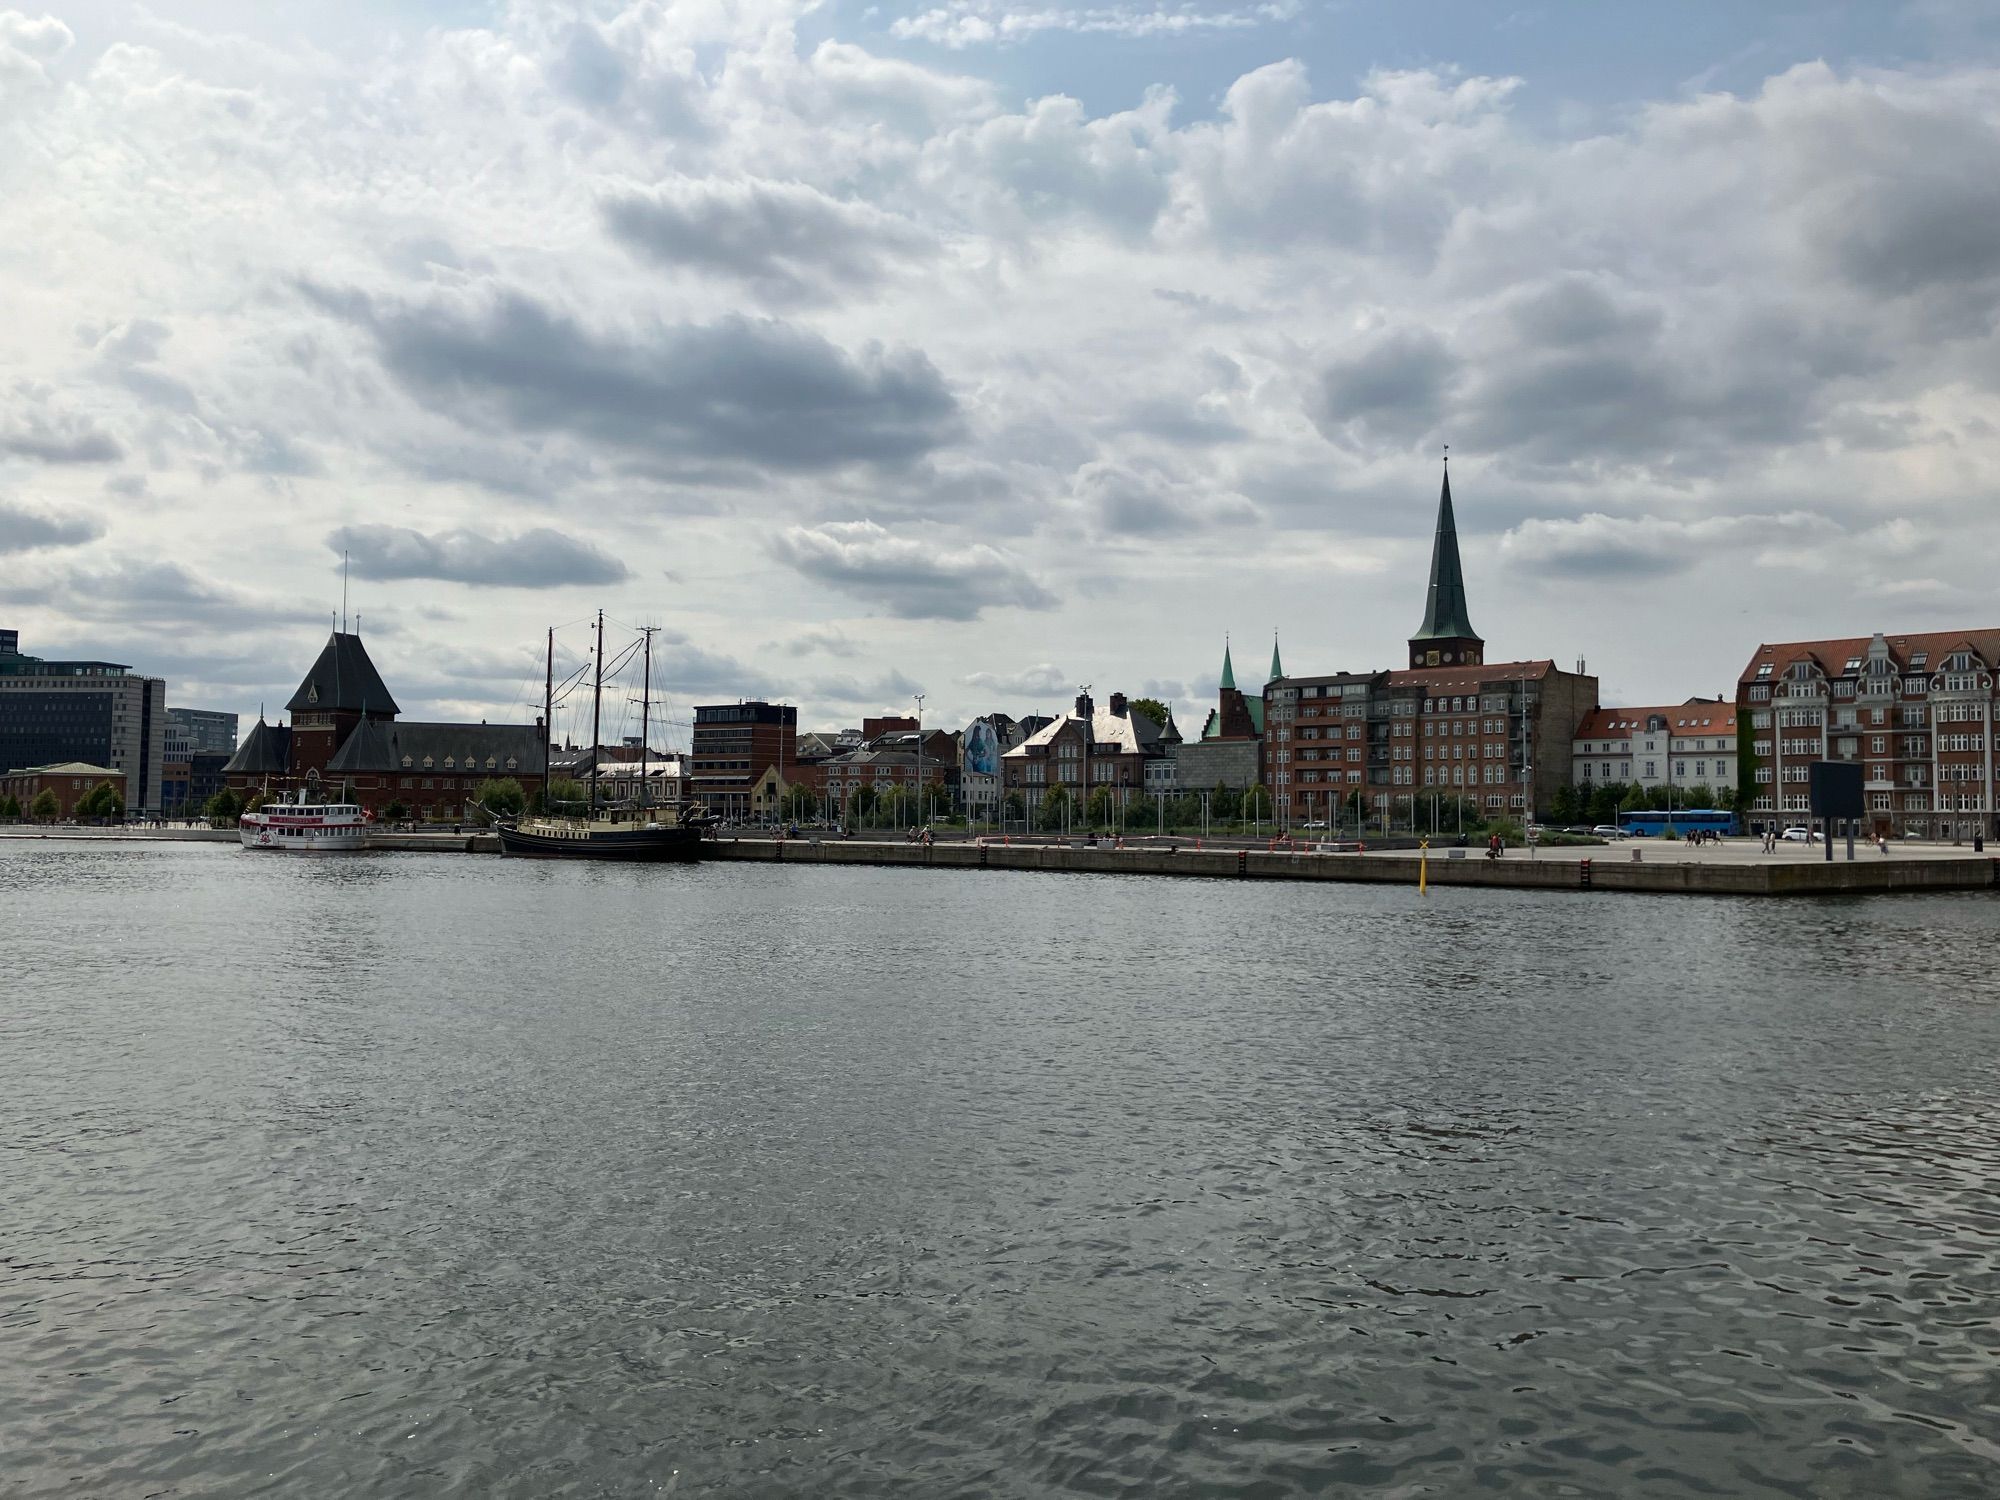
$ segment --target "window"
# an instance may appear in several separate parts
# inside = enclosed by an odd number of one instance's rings
[[[1649,779],[1656,778],[1657,774],[1656,767],[1656,763],[1652,761],[1648,761],[1644,763],[1644,776]]]

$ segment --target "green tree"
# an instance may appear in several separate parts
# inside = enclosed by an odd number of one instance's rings
[[[574,779],[558,775],[550,778],[544,791],[537,796],[538,810],[544,812],[582,811],[588,800],[588,788]]]
[[[224,787],[208,799],[203,808],[203,813],[214,827],[224,827],[235,821],[243,811],[243,800],[231,789]]]
[[[1240,816],[1247,820],[1259,820],[1268,821],[1272,818],[1274,805],[1271,795],[1267,789],[1260,784],[1254,784],[1243,797]]]
[[[1616,824],[1619,811],[1625,797],[1627,789],[1622,783],[1610,782],[1596,788],[1591,796],[1589,816],[1594,824],[1603,825]]]
[[[1209,810],[1211,819],[1216,822],[1236,821],[1241,814],[1243,798],[1240,792],[1218,781],[1210,796]]]
[[[1567,784],[1557,788],[1552,797],[1550,810],[1553,821],[1559,824],[1574,824],[1584,816],[1584,795],[1577,787]]]
[[[1704,810],[1716,807],[1715,794],[1712,788],[1706,784],[1700,783],[1686,789],[1682,805],[1688,808]]]
[[[1634,782],[1625,790],[1625,794],[1620,806],[1622,811],[1632,812],[1648,810],[1651,800],[1649,795],[1641,783]]]
[[[60,805],[53,789],[45,789],[33,799],[29,809],[30,815],[34,821],[45,823],[53,821],[60,813]]]
[[[1128,699],[1128,709],[1145,714],[1163,731],[1171,720],[1172,716],[1169,706],[1161,700],[1151,697],[1137,697]]]
[[[1073,807],[1073,799],[1066,786],[1059,784],[1050,788],[1040,801],[1038,823],[1043,830],[1050,831],[1062,829],[1070,819],[1069,815]]]
[[[0,820],[19,823],[23,815],[18,799],[11,794],[0,800]]]
[[[1018,790],[1007,792],[1003,806],[1003,813],[1006,818],[1012,820],[1023,820],[1026,816],[1026,804],[1022,793]]]
[[[105,820],[116,820],[123,817],[124,805],[122,796],[113,784],[106,779],[92,788],[79,800],[74,809],[75,817]]]
[[[527,797],[519,781],[514,778],[489,779],[481,781],[474,795],[474,805],[489,817],[518,817],[526,810]]]
[[[397,823],[407,820],[409,816],[409,809],[399,800],[394,800],[388,804],[383,813],[385,820],[391,823]]]
[[[1108,827],[1112,824],[1115,802],[1111,789],[1105,785],[1099,785],[1090,794],[1086,808],[1086,821],[1089,827]]]

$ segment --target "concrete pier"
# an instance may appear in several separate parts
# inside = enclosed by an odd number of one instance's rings
[[[1731,859],[1632,859],[1629,847],[1611,846],[1580,855],[1572,848],[1531,860],[1518,849],[1495,861],[1472,849],[1461,859],[1436,850],[1428,860],[1427,880],[1441,886],[1482,886],[1551,891],[1761,895],[1866,893],[1995,889],[2000,886],[2000,859],[1962,856],[1869,858],[1827,863],[1819,858]],[[969,869],[981,868],[1237,879],[1310,880],[1379,884],[1418,884],[1420,856],[1413,854],[1316,853],[1266,850],[1085,846],[1043,844],[941,843],[927,846],[890,841],[724,840],[708,845],[706,857],[728,860]]]

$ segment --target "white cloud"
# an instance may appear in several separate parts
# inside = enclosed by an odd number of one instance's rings
[[[899,39],[928,41],[953,49],[1021,41],[1046,32],[1111,35],[1132,38],[1248,29],[1293,19],[1301,12],[1300,0],[1286,0],[1240,8],[1185,5],[1157,7],[1123,6],[1014,6],[998,0],[957,0],[894,21],[889,30]]]

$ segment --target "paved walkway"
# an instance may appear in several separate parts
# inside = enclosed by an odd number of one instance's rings
[[[1736,838],[1718,844],[1690,846],[1680,840],[1649,839],[1619,840],[1600,845],[1568,845],[1536,848],[1533,859],[1577,862],[1585,858],[1601,863],[1644,863],[1763,864],[1825,862],[1825,845],[1780,842],[1771,853],[1764,852],[1759,838]],[[1856,862],[2000,857],[2000,841],[1990,845],[1986,851],[1975,852],[1971,845],[1918,841],[1891,841],[1885,856],[1872,843],[1856,838],[1854,858]],[[1847,860],[1845,838],[1833,840],[1833,861]],[[1509,848],[1503,858],[1510,862],[1530,859],[1527,849]],[[1484,844],[1477,844],[1462,851],[1465,858],[1485,858]],[[1449,840],[1432,846],[1432,858],[1449,857]],[[1409,856],[1409,850],[1369,850],[1369,854]]]

